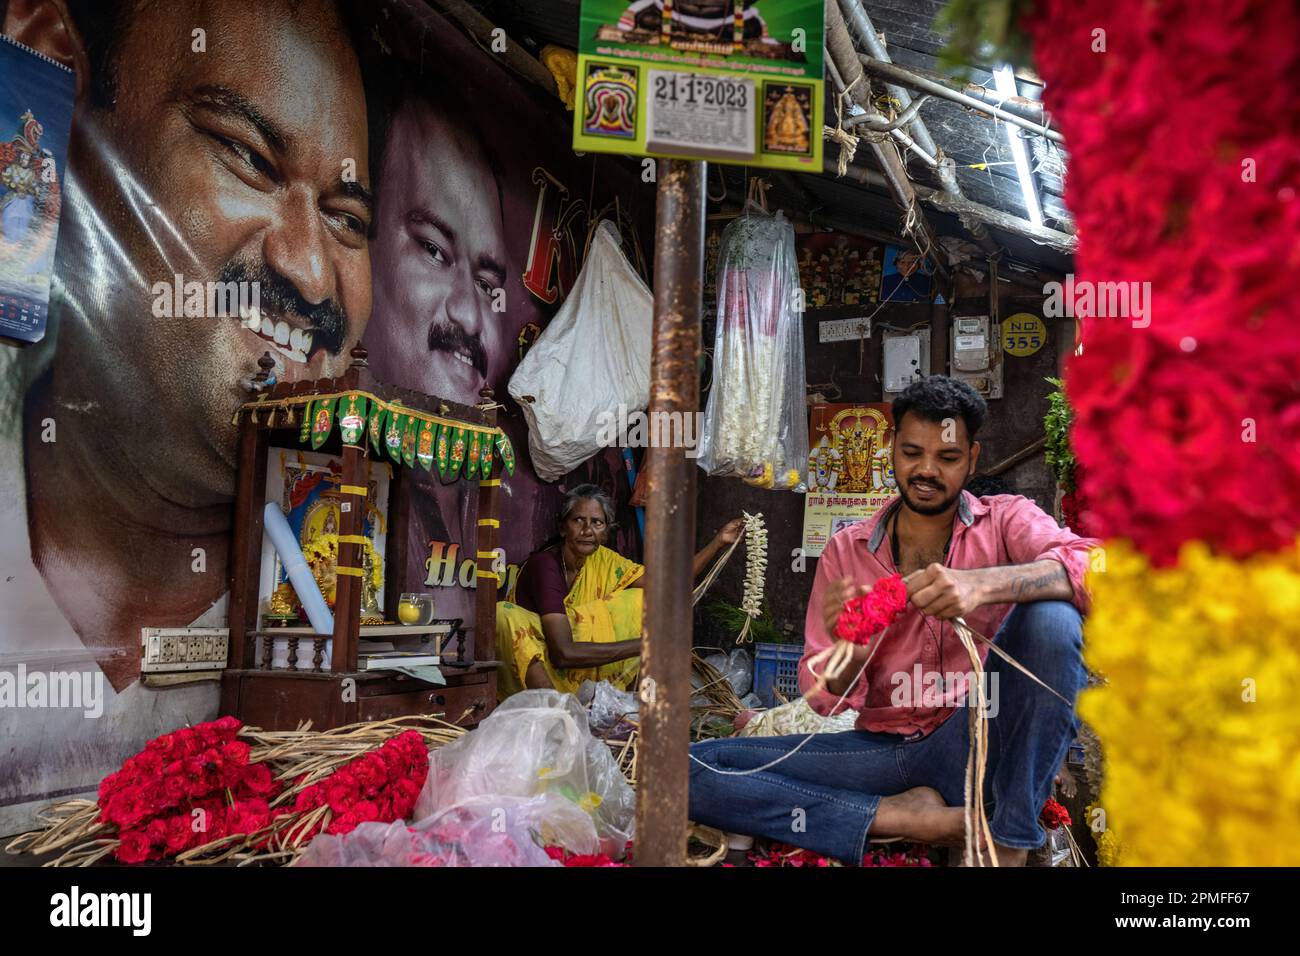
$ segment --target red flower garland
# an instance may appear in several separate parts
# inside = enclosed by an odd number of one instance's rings
[[[843,865],[839,860],[783,843],[773,842],[764,849],[751,850],[745,856],[754,867],[792,867],[796,868],[809,867],[823,868]],[[931,867],[931,862],[927,856],[916,852],[914,847],[907,851],[895,850],[891,852],[880,850],[868,850],[859,863],[863,867]]]
[[[1155,5],[1113,0],[1041,0],[1020,25],[1034,38],[1038,70],[1048,81],[1043,95],[1071,150],[1067,194],[1080,239],[1074,285],[1116,282],[1150,290],[1145,318],[1083,317],[1083,353],[1070,361],[1065,385],[1076,416],[1071,436],[1078,460],[1087,466],[1079,482],[1090,533],[1130,539],[1159,566],[1173,564],[1183,543],[1203,539],[1221,553],[1238,558],[1287,546],[1300,534],[1300,338],[1290,313],[1293,290],[1300,281],[1300,101],[1280,78],[1300,74],[1300,8],[1267,0],[1169,0]],[[1251,90],[1251,110],[1241,110],[1241,90]]]
[[[1049,830],[1055,830],[1062,825],[1070,826],[1072,822],[1069,812],[1065,807],[1053,798],[1049,798],[1042,808],[1040,815],[1040,823]]]
[[[384,743],[380,748],[356,758],[298,794],[293,808],[295,812],[306,812],[328,805],[334,815],[324,831],[330,834],[346,834],[364,822],[390,823],[410,816],[429,770],[428,750],[423,738],[417,731],[408,730]]]
[[[631,843],[628,844],[629,858],[623,862],[617,862],[613,860],[606,854],[574,854],[559,846],[551,845],[544,848],[547,855],[553,860],[559,861],[564,867],[584,868],[589,867],[626,867],[631,865],[630,860]]]
[[[125,760],[121,768],[101,781],[98,800],[101,822],[117,828],[120,843],[114,854],[121,863],[135,863],[172,857],[188,849],[233,834],[249,834],[268,824],[279,811],[272,812],[267,802],[282,789],[265,764],[248,762],[250,746],[236,738],[243,724],[234,717],[224,718],[175,731],[149,741],[141,752]]]
[[[890,625],[906,607],[908,597],[906,588],[900,575],[894,574],[877,581],[869,592],[846,602],[835,627],[835,636],[851,643],[867,646],[872,638]]]

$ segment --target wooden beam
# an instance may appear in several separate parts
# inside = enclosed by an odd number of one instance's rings
[[[1046,442],[1045,436],[1038,439],[994,465],[981,474],[989,476],[996,476],[1008,471],[1017,465],[1035,456],[1044,450]]]

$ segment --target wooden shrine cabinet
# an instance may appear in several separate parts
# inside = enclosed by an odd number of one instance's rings
[[[387,632],[361,626],[361,546],[355,542],[364,527],[366,457],[392,461],[374,452],[365,428],[357,445],[342,443],[337,423],[324,450],[342,463],[334,633],[319,636],[310,628],[262,628],[260,622],[259,591],[268,454],[272,447],[303,448],[300,425],[314,398],[354,393],[447,424],[496,433],[496,413],[491,390],[485,387],[481,406],[468,406],[376,382],[368,371],[364,347],[355,347],[351,366],[338,378],[264,386],[274,362],[268,354],[260,360],[254,399],[240,408],[235,519],[230,560],[229,653],[222,680],[221,712],[267,730],[293,729],[308,719],[316,730],[407,715],[430,715],[471,728],[490,712],[496,703],[495,614],[498,573],[492,566],[497,544],[496,503],[503,455],[494,453],[491,478],[478,480],[477,586],[469,647],[461,629],[458,643],[447,642],[441,652],[446,686],[438,686],[392,671],[358,671],[359,639]],[[392,464],[388,509],[388,529],[383,559],[385,620],[394,621],[407,570],[407,538],[413,501],[411,468],[400,462]],[[273,666],[273,647],[280,639],[289,641],[288,666]],[[328,671],[323,656],[328,638],[333,640]]]

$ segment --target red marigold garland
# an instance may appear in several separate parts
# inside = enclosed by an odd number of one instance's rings
[[[1046,829],[1054,830],[1063,825],[1069,827],[1072,822],[1069,812],[1065,807],[1053,798],[1049,798],[1042,808],[1040,815],[1040,822]]]
[[[835,635],[842,640],[866,647],[875,635],[884,631],[905,609],[908,597],[906,588],[900,575],[894,574],[877,581],[869,592],[846,602],[835,628]]]
[[[1066,195],[1080,236],[1074,285],[1119,283],[1131,291],[1149,290],[1144,316],[1083,316],[1082,355],[1072,358],[1065,383],[1076,416],[1072,436],[1092,533],[1130,539],[1160,566],[1174,563],[1182,543],[1204,539],[1219,553],[1239,558],[1288,546],[1300,533],[1300,336],[1294,329],[1291,300],[1300,275],[1300,102],[1283,78],[1300,71],[1300,9],[1264,0],[1176,0],[1153,5],[1114,0],[1041,0],[1021,24],[1033,38],[1046,101],[1071,153]],[[1258,92],[1248,112],[1240,109],[1242,89]]]
[[[835,625],[835,634],[838,639],[829,647],[809,659],[806,667],[817,678],[813,691],[821,692],[828,681],[834,679],[845,669],[852,658],[853,645],[868,646],[872,638],[889,626],[906,607],[907,593],[901,577],[896,574],[877,580],[869,592],[846,602]]]
[[[746,854],[748,860],[753,866],[763,868],[820,868],[845,866],[842,861],[784,843],[774,842],[765,847],[752,850]],[[931,867],[931,861],[919,847],[913,846],[905,850],[883,850],[869,849],[858,863],[863,867]]]

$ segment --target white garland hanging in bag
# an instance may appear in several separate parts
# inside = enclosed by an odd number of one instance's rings
[[[714,352],[714,384],[710,391],[699,446],[698,464],[712,476],[738,476],[757,487],[804,492],[808,452],[805,371],[799,285],[793,228],[780,212],[771,215],[753,203],[723,231],[718,263],[718,316]]]

